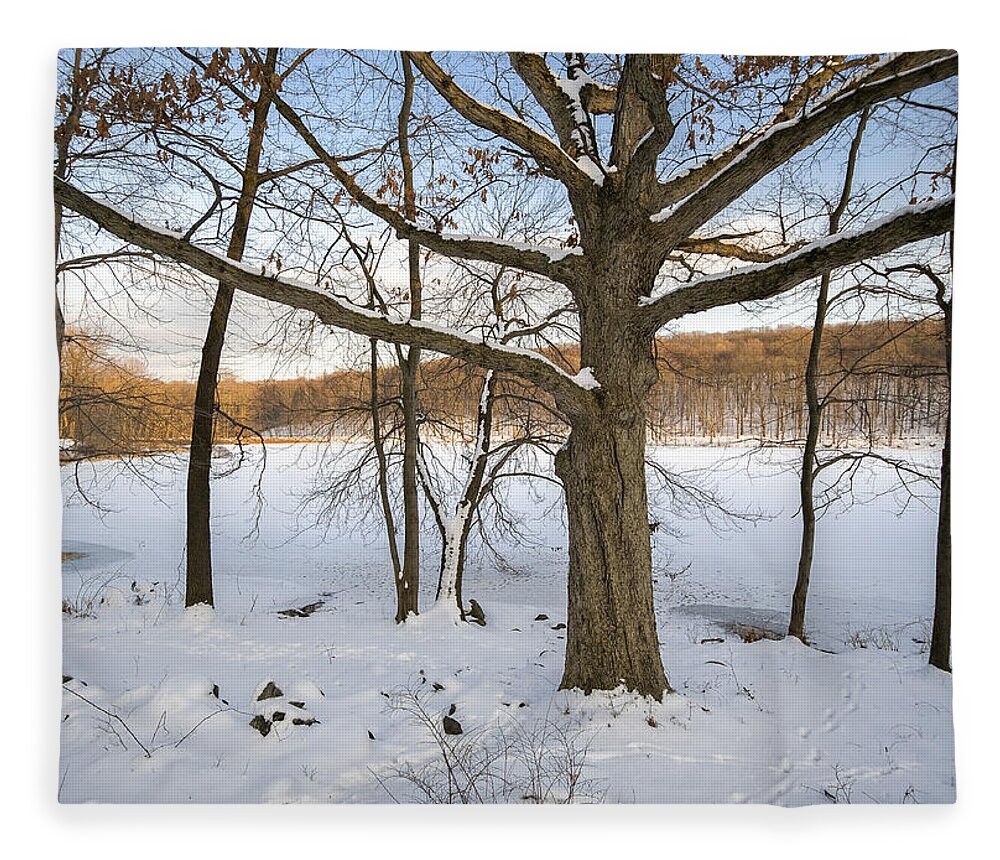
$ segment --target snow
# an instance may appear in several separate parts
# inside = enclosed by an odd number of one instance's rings
[[[595,390],[601,387],[593,372],[593,368],[589,367],[583,367],[573,378],[575,383],[582,388],[589,390]]]
[[[599,186],[603,185],[605,174],[600,165],[590,156],[585,155],[574,160],[577,167],[590,178],[592,182]]]
[[[587,73],[580,71],[572,78],[564,78],[553,76],[560,89],[565,93],[569,100],[569,108],[574,121],[575,128],[573,134],[575,144],[580,151],[585,151],[587,144],[583,137],[581,130],[586,127],[589,121],[587,113],[582,104],[581,93],[584,86],[595,83]],[[599,187],[603,186],[605,175],[605,171],[602,165],[597,162],[594,157],[597,153],[583,155],[575,160],[577,167],[590,178],[592,182]]]
[[[64,562],[64,674],[60,797],[63,801],[384,802],[419,799],[412,783],[392,777],[402,768],[433,765],[434,747],[425,731],[399,707],[401,689],[412,689],[434,721],[454,709],[466,732],[533,731],[552,725],[589,746],[584,775],[594,790],[584,798],[616,802],[878,803],[950,802],[955,799],[950,676],[927,666],[924,642],[933,599],[934,506],[886,493],[891,473],[874,463],[855,479],[862,504],[832,510],[820,521],[808,622],[816,649],[791,640],[745,642],[730,630],[734,622],[779,625],[784,619],[794,574],[798,528],[794,451],[671,447],[653,448],[650,455],[679,475],[703,474],[735,509],[758,509],[772,517],[742,528],[713,532],[705,515],[686,515],[651,480],[651,516],[665,524],[654,533],[654,593],[664,662],[675,692],[659,704],[622,690],[591,695],[557,691],[565,646],[565,529],[557,488],[545,482],[510,484],[508,499],[528,532],[520,541],[501,541],[502,564],[473,546],[465,576],[464,593],[484,607],[488,626],[457,624],[433,610],[398,627],[392,622],[394,588],[381,528],[349,511],[330,530],[310,529],[314,511],[304,500],[325,445],[269,445],[259,535],[253,539],[252,467],[213,482],[217,609],[182,609],[184,455],[149,461],[141,479],[112,460],[83,465],[79,479],[106,503],[103,513],[80,503],[67,466],[63,551],[81,554]],[[431,607],[439,552],[432,527],[426,533],[421,606]],[[309,617],[282,617],[279,610],[323,602]],[[248,724],[258,715],[268,720],[283,712],[266,737]],[[907,456],[933,466],[936,452],[911,451]],[[282,695],[257,700],[270,681]],[[319,722],[292,725],[293,710]]]

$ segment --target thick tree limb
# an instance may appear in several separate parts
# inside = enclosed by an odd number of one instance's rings
[[[670,74],[680,60],[679,55],[666,55],[630,54],[626,58],[618,88],[618,105],[612,139],[612,164],[627,172],[626,193],[630,199],[640,200],[648,186],[656,186],[654,170],[657,157],[673,137],[675,127],[666,102],[664,89]]]
[[[550,69],[541,54],[533,53],[510,52],[509,56],[513,67],[542,106],[548,111],[543,99],[550,99],[557,104],[561,104],[564,91],[557,76]],[[577,89],[582,107],[589,114],[613,114],[615,107],[617,90],[613,87],[604,86],[586,76]]]
[[[222,255],[199,247],[184,239],[182,234],[149,226],[112,207],[102,203],[57,177],[54,181],[55,200],[60,204],[90,219],[104,229],[125,241],[188,266],[213,279],[224,280],[240,291],[294,308],[314,312],[322,322],[386,342],[415,346],[459,358],[472,364],[520,376],[552,394],[560,408],[570,414],[587,411],[593,395],[574,381],[573,377],[542,356],[525,349],[486,342],[422,322],[392,320],[378,313],[348,304],[311,286],[254,272],[249,266],[236,263]]]
[[[451,107],[466,119],[478,127],[496,134],[529,153],[541,166],[561,181],[571,191],[588,191],[593,181],[577,165],[567,152],[547,136],[506,113],[475,99],[456,84],[453,79],[434,61],[429,52],[407,52],[424,76]]]
[[[636,324],[648,332],[654,332],[670,321],[689,314],[724,305],[773,297],[829,270],[887,253],[905,244],[945,233],[953,228],[954,197],[902,209],[856,232],[835,234],[807,245],[772,262],[749,266],[732,273],[708,276],[647,303],[636,310]]]
[[[384,221],[395,230],[399,237],[415,241],[425,248],[448,257],[479,261],[508,266],[539,275],[564,284],[573,283],[578,274],[581,261],[578,254],[569,254],[543,247],[517,246],[486,238],[447,235],[420,227],[409,220],[392,205],[375,197],[362,188],[353,175],[341,165],[339,159],[326,150],[294,109],[277,94],[273,98],[274,105],[280,114],[295,130],[335,178],[359,205]]]
[[[582,155],[578,138],[579,131],[573,114],[570,96],[559,84],[558,79],[540,54],[530,53],[510,52],[509,57],[514,70],[522,80],[549,118],[558,137],[560,145],[573,159]]]
[[[614,113],[617,95],[616,88],[604,86],[595,82],[590,82],[581,88],[580,95],[585,110],[589,113],[597,115],[608,115]]]
[[[668,245],[688,236],[773,170],[810,145],[845,119],[876,103],[947,79],[957,74],[957,54],[938,51],[905,54],[888,60],[860,78],[855,79],[799,116],[770,124],[752,137],[735,144],[699,166],[659,186],[656,198],[661,211],[653,215],[661,239]]]
[[[682,241],[677,245],[675,250],[687,253],[709,255],[741,260],[745,262],[758,263],[773,262],[782,255],[747,248],[715,238],[702,238],[697,236]]]

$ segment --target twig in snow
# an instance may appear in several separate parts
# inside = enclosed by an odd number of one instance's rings
[[[140,740],[124,720],[118,715],[98,705],[91,700],[74,690],[64,686],[65,690],[83,701],[110,718],[118,721],[142,750],[147,758],[151,758],[151,752]]]

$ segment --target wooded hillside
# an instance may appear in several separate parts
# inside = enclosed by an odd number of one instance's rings
[[[660,442],[677,437],[795,439],[804,436],[803,373],[811,331],[803,326],[721,333],[686,333],[656,340],[659,378],[650,398],[648,417],[651,438]],[[896,320],[829,326],[822,358],[824,388],[832,397],[825,415],[824,438],[833,443],[859,437],[889,442],[905,436],[943,434],[942,396],[947,387],[941,324]],[[139,363],[116,361],[98,338],[73,332],[65,347],[60,405],[60,435],[75,441],[78,454],[95,455],[134,452],[187,443],[194,392],[193,383],[160,381],[147,374]],[[251,381],[222,378],[219,386],[216,437],[219,442],[240,438],[253,442],[255,432],[267,437],[349,437],[366,431],[370,420],[370,379],[367,371],[343,370],[315,378]],[[441,437],[472,434],[482,372],[452,358],[429,361],[421,368],[421,401],[425,422]],[[505,378],[493,418],[500,435],[529,424],[535,428],[558,429],[546,398],[522,383]],[[380,388],[388,404],[399,398],[399,369],[389,365],[380,371]],[[549,357],[573,373],[579,369],[578,349],[550,350]]]

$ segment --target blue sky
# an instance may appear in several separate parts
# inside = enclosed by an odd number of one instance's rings
[[[152,374],[170,379],[194,379],[214,286],[161,292],[133,288],[127,294],[108,272],[90,280],[87,294],[77,282],[67,282],[64,294],[68,319],[81,319],[91,328],[103,319],[110,333],[117,329],[108,317],[119,317]],[[363,342],[340,333],[317,337],[311,351],[263,348],[259,344],[288,312],[242,295],[234,308],[222,369],[246,379],[319,374],[349,363]],[[908,201],[910,193],[926,194],[928,187],[886,187],[886,178],[908,173],[922,153],[921,124],[927,124],[928,133],[942,131],[943,115],[907,108],[915,133],[896,133],[886,117],[869,123],[855,185],[860,198],[876,200],[848,215],[847,228],[853,215],[859,224]],[[795,194],[832,199],[840,186],[847,141],[855,123],[849,121],[794,162],[802,166],[797,175],[776,173],[752,190],[742,205],[720,217],[718,225],[775,234],[778,228],[772,201],[782,183],[799,187]],[[807,323],[812,311],[808,285],[775,304],[749,309],[737,306],[718,309],[681,320],[671,331],[703,330],[718,331],[749,327]],[[397,106],[376,88],[354,92],[345,87],[334,96],[333,106],[349,117],[380,116],[379,123],[388,124]],[[454,68],[461,82],[485,100],[490,97],[477,82],[475,72],[490,57],[449,55],[440,59]],[[404,285],[405,270],[402,244],[392,243],[379,274],[388,288]],[[813,198],[804,207],[812,216],[793,229],[791,238],[809,238],[825,233],[824,208]],[[917,100],[955,107],[955,86],[952,81],[915,94]],[[283,146],[302,147],[273,115],[270,133]],[[444,110],[437,97],[419,90],[414,112]],[[339,135],[339,146],[371,144],[357,127]],[[719,137],[702,151],[713,151],[726,143],[725,126],[734,118],[718,115]],[[337,52],[322,52],[309,60],[318,69],[340,59]],[[185,192],[193,213],[204,207],[205,196],[193,188]],[[424,274],[429,284],[445,263],[437,262]],[[179,224],[190,223],[194,216],[183,213],[176,216]],[[142,200],[135,203],[143,217],[151,217]],[[260,233],[260,248],[267,250],[267,231]],[[687,157],[685,151],[672,144],[674,156]],[[707,271],[719,270],[719,262],[707,261]],[[460,135],[452,151],[459,152],[464,143]],[[282,246],[286,258],[295,253],[287,244]],[[418,170],[430,163],[419,158]],[[222,129],[228,136],[240,129]],[[607,136],[599,124],[599,136]]]

